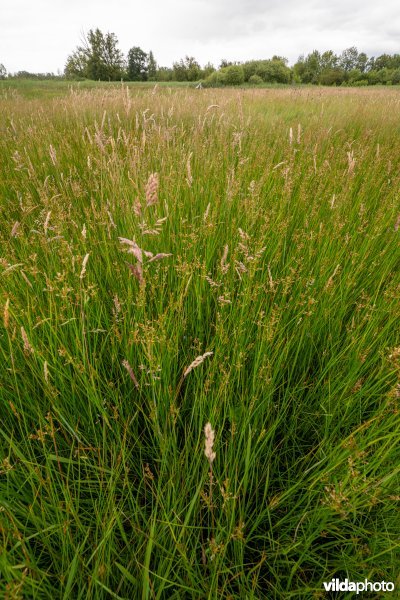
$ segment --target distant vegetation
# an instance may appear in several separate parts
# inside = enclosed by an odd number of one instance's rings
[[[310,84],[334,86],[342,85],[359,86],[400,84],[400,54],[383,54],[377,57],[369,57],[354,46],[344,50],[340,55],[330,50],[320,53],[317,49],[307,55],[301,55],[293,66],[289,66],[288,61],[285,57],[275,56],[269,59],[230,62],[223,59],[217,68],[209,62],[203,68],[194,57],[188,56],[173,63],[172,67],[159,66],[151,50],[147,52],[138,46],[131,47],[126,57],[118,47],[119,41],[114,33],[104,33],[98,28],[88,32],[83,38],[82,45],[78,46],[67,58],[64,73],[31,73],[23,70],[9,75],[4,65],[0,63],[0,79],[11,78],[46,79],[84,79],[106,81],[152,81],[203,82],[205,86],[259,85],[272,83],[281,84]]]

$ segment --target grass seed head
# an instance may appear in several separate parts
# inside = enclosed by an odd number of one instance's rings
[[[4,309],[3,317],[4,325],[5,329],[8,329],[9,325],[9,305],[10,301],[9,298],[7,298]]]
[[[210,421],[204,426],[205,442],[205,448],[204,453],[209,462],[211,468],[212,464],[216,457],[216,453],[213,451],[213,447],[215,438],[215,433],[212,427]]]
[[[21,334],[24,344],[24,352],[26,355],[33,354],[34,352],[34,350],[30,343],[24,327],[21,326]]]
[[[146,205],[149,206],[157,204],[158,200],[159,178],[158,173],[152,173],[149,177],[145,189]]]
[[[196,368],[201,364],[202,364],[207,357],[212,355],[214,353],[212,352],[207,352],[202,355],[198,356],[187,368],[184,372],[183,377],[185,378],[192,370]]]
[[[20,222],[18,221],[16,221],[13,226],[11,233],[11,237],[17,237],[18,233],[19,225],[20,227]]]
[[[84,277],[86,272],[86,268],[89,257],[89,253],[87,254],[86,254],[84,258],[82,263],[82,267],[80,275],[80,276],[81,281]]]
[[[136,388],[139,389],[139,384],[137,379],[129,362],[126,359],[122,361],[122,364],[127,371]]]

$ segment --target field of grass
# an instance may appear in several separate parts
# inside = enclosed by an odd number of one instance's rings
[[[400,305],[400,92],[394,89],[307,89],[247,90],[139,89],[120,86],[65,90],[58,98],[3,88],[0,97],[0,597],[8,599],[261,599],[324,598],[323,583],[334,577],[400,583]],[[212,449],[209,426],[207,459],[204,428],[208,422],[216,435]]]
[[[62,79],[58,80],[43,80],[11,78],[11,79],[0,80],[0,95],[4,96],[12,94],[28,99],[41,99],[58,98],[74,92],[94,90],[121,90],[121,88],[133,91],[166,87],[171,88],[188,87],[195,88],[196,83],[190,82],[125,82],[121,84],[120,82],[102,82],[90,80],[75,81]]]

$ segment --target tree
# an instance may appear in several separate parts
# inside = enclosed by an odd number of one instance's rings
[[[67,59],[64,72],[67,77],[75,77],[84,78],[88,77],[87,72],[87,67],[89,58],[88,54],[83,47],[78,47]]]
[[[368,59],[367,55],[363,52],[359,53],[357,60],[356,68],[359,69],[363,74],[367,69]]]
[[[202,77],[205,78],[206,78],[212,74],[215,70],[215,68],[213,64],[209,62],[204,66],[204,67],[202,70]]]
[[[132,47],[128,53],[128,76],[129,80],[134,81],[146,81],[148,76],[148,55],[139,47]]]
[[[156,75],[156,81],[172,81],[174,76],[174,72],[173,69],[166,67],[158,67]]]
[[[340,57],[340,63],[339,61],[340,66],[345,72],[349,72],[353,69],[357,68],[358,62],[358,52],[357,48],[353,46],[343,51]]]
[[[78,47],[68,58],[65,68],[65,74],[68,76],[77,76],[97,80],[118,80],[122,78],[124,74],[124,60],[122,52],[118,48],[118,40],[114,33],[109,33],[103,34],[98,28],[94,30],[89,30],[88,34],[83,39],[83,45]]]
[[[225,60],[227,59],[222,59],[219,66],[219,70],[220,70],[227,67],[234,65],[235,63],[231,61]]]
[[[157,72],[157,62],[156,62],[152,51],[150,50],[148,55],[147,66],[148,79],[151,81],[155,81],[156,80]]]
[[[201,73],[201,69],[199,63],[192,57],[186,56],[185,59],[182,59],[178,62],[173,63],[174,79],[177,81],[196,81],[200,79]]]
[[[224,69],[226,75],[225,84],[228,85],[241,85],[244,81],[244,72],[242,66],[238,65],[232,65]]]
[[[316,50],[315,50],[306,57],[302,56],[299,57],[298,62],[294,66],[294,71],[296,75],[300,77],[301,82],[306,83],[318,83],[320,75],[322,69],[321,64],[321,54]]]
[[[1,62],[0,64],[0,80],[2,80],[6,79],[7,75],[7,71],[5,67]]]
[[[338,66],[339,59],[337,55],[331,50],[328,50],[323,53],[320,58],[320,63],[321,71],[330,70],[336,69]]]

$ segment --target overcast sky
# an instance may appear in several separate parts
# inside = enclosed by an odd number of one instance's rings
[[[118,37],[121,50],[126,54],[130,47],[139,46],[146,50],[152,49],[158,63],[166,67],[187,54],[195,57],[203,65],[209,60],[217,66],[221,59],[238,60],[267,58],[275,54],[286,56],[292,65],[299,55],[317,49],[331,49],[337,52],[353,45],[370,55],[400,52],[400,0],[302,0],[186,0],[4,0],[0,0],[0,60],[9,72],[24,70],[39,72],[63,70],[67,56],[80,42],[82,33],[97,27],[104,31],[114,32]]]

